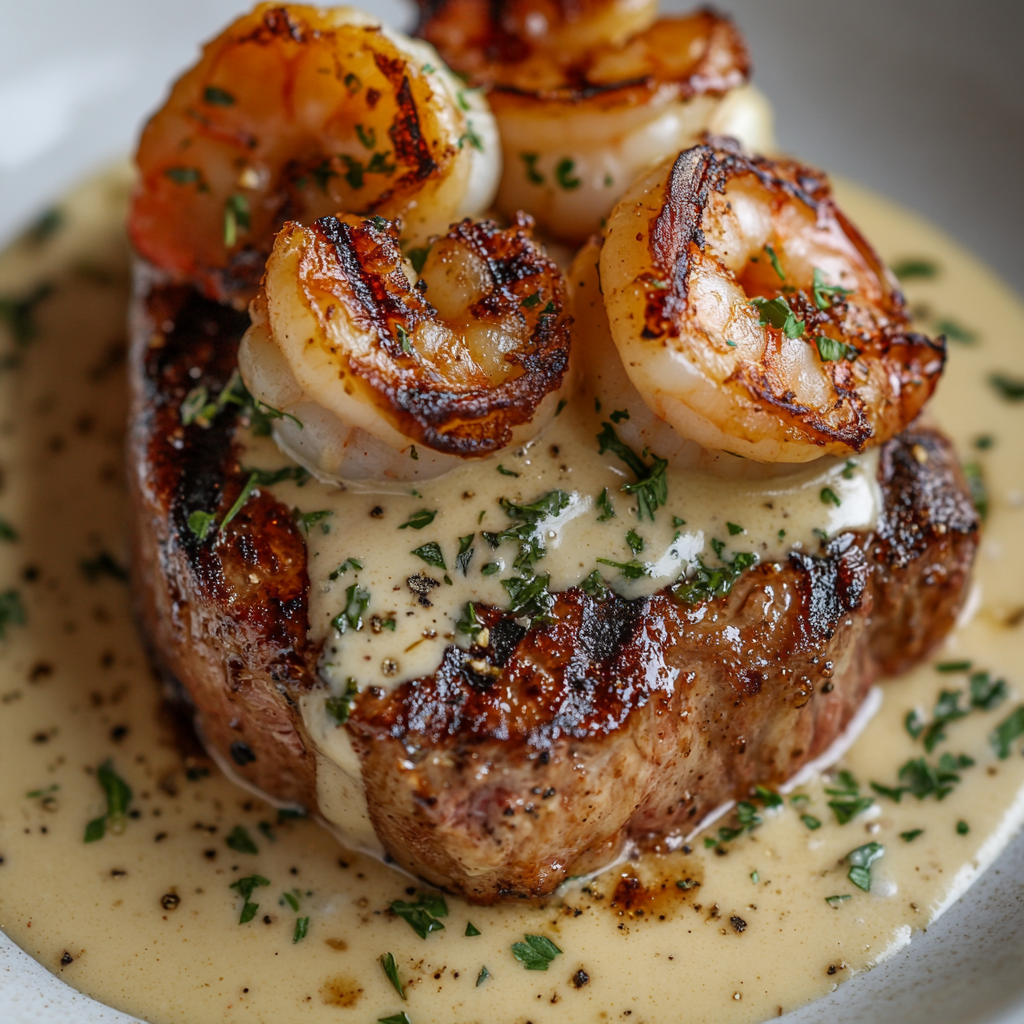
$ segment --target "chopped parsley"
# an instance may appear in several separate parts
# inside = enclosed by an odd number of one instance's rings
[[[937,320],[934,324],[934,329],[939,333],[945,335],[949,340],[964,344],[971,344],[977,340],[976,332],[964,327],[949,317]]]
[[[235,889],[243,899],[243,906],[238,924],[245,924],[253,919],[259,907],[258,904],[250,902],[250,898],[257,887],[270,886],[270,881],[261,875],[254,875],[241,878],[230,884],[230,888]]]
[[[458,633],[470,635],[475,642],[478,634],[485,630],[485,625],[478,617],[475,606],[472,602],[467,602],[464,607],[462,615],[456,624],[456,629]]]
[[[990,733],[990,744],[1000,759],[1005,759],[1009,756],[1013,743],[1024,734],[1024,704],[1018,707]]]
[[[956,825],[956,832],[960,835],[967,835],[970,830],[968,823],[963,820],[959,820]]]
[[[531,626],[551,621],[550,613],[554,603],[548,589],[550,579],[549,574],[527,578],[516,577],[500,580],[501,584],[507,591],[510,601],[510,610],[514,615],[527,616],[531,618]]]
[[[801,816],[801,822],[810,830],[816,830],[821,827],[822,823],[817,817],[806,813]]]
[[[417,530],[421,530],[432,523],[437,515],[437,511],[433,510],[421,509],[411,515],[407,521],[397,528],[402,529],[411,528]]]
[[[825,900],[832,908],[837,909],[846,901],[852,898],[849,894],[843,894],[841,895],[836,895],[825,897]]]
[[[609,416],[609,418],[613,424],[617,425],[623,421],[631,419],[628,410],[614,410]]]
[[[595,570],[588,576],[581,581],[579,585],[581,590],[589,596],[597,600],[604,600],[608,595],[608,587],[599,571]]]
[[[627,530],[626,539],[627,543],[634,555],[641,553],[644,549],[644,541],[633,529]]]
[[[530,183],[537,185],[542,185],[546,181],[537,169],[537,163],[539,159],[539,154],[535,153],[520,153],[520,157],[525,165],[525,171],[527,179]]]
[[[420,892],[415,903],[397,899],[389,904],[392,913],[404,920],[421,938],[426,939],[431,932],[444,930],[445,926],[439,919],[448,915],[447,905],[443,897],[439,894]]]
[[[127,821],[128,807],[133,795],[131,788],[115,771],[112,760],[108,758],[97,768],[97,780],[105,794],[107,808],[104,814],[88,822],[84,836],[84,842],[89,843],[103,838],[108,827],[116,835],[124,831]]]
[[[600,522],[608,521],[616,516],[616,514],[609,497],[607,488],[604,488],[602,492],[596,501],[597,507],[601,510],[601,514],[596,518]]]
[[[399,1013],[388,1017],[378,1019],[377,1024],[411,1024],[410,1017],[403,1011]]]
[[[517,472],[512,470],[507,469],[503,464],[498,464],[497,468],[497,472],[503,475],[518,478],[521,474]]]
[[[390,951],[380,956],[380,962],[383,972],[390,982],[402,1000],[406,1000],[406,996],[398,972],[397,964],[393,955]]]
[[[371,598],[371,593],[356,583],[349,586],[346,590],[346,604],[344,608],[332,621],[332,625],[339,634],[344,634],[349,628],[357,632],[363,628],[363,616],[367,609]]]
[[[1003,399],[1013,402],[1024,401],[1024,378],[1015,377],[999,372],[993,372],[988,379],[989,383]]]
[[[745,528],[740,525],[728,522],[726,524],[730,536],[735,536],[745,532]]]
[[[938,266],[932,261],[926,258],[907,258],[892,264],[891,268],[896,277],[902,281],[906,281],[914,279],[932,279],[940,272]]]
[[[397,323],[395,328],[397,339],[400,345],[401,351],[405,354],[412,354],[413,349],[409,334],[403,325]]]
[[[852,346],[824,335],[819,335],[814,338],[821,362],[827,362],[843,360],[853,360],[859,355],[858,350]]]
[[[349,718],[355,699],[359,693],[357,681],[354,677],[347,677],[346,682],[346,688],[342,694],[328,697],[325,702],[325,709],[334,719],[338,725],[344,724]]]
[[[344,561],[334,570],[329,574],[328,579],[331,581],[337,580],[339,576],[343,575],[350,569],[357,571],[362,570],[364,566],[363,562],[359,559],[353,557],[349,557]]]
[[[211,528],[216,522],[216,515],[202,510],[195,510],[188,515],[187,524],[189,529],[197,539],[201,542],[205,540]]]
[[[467,937],[473,937],[481,935],[481,931],[474,926],[472,922],[468,922],[464,934]]]
[[[841,500],[832,488],[825,487],[820,490],[819,498],[823,504],[830,504],[836,507],[841,507]]]
[[[755,786],[755,792],[756,798],[760,800],[766,809],[774,809],[784,806],[783,796],[759,784]]]
[[[829,285],[825,282],[824,275],[820,268],[814,267],[812,290],[815,304],[819,310],[826,311],[834,304],[837,296],[840,300],[852,293],[852,289],[847,289],[834,285]]]
[[[847,876],[852,883],[864,891],[870,891],[872,882],[871,866],[885,854],[884,846],[876,842],[870,842],[850,851],[844,859],[851,865]]]
[[[421,274],[430,251],[430,247],[415,247],[408,250],[407,256],[414,270],[417,274]]]
[[[558,185],[563,189],[567,191],[572,191],[579,187],[582,183],[580,178],[574,176],[575,165],[575,161],[567,157],[559,161],[555,169],[555,178]]]
[[[465,142],[473,148],[482,153],[484,149],[483,141],[475,130],[471,122],[467,122],[467,128],[458,141],[458,146],[461,151]]]
[[[0,517],[0,541],[11,542],[16,542],[19,538],[16,530],[7,520]]]
[[[773,268],[780,280],[785,280],[786,276],[782,268],[776,252],[774,248],[771,244],[766,244],[763,249],[768,255]]]
[[[258,849],[245,827],[238,824],[225,839],[226,845],[236,852],[254,855],[258,854]]]
[[[987,519],[989,508],[989,499],[988,490],[981,464],[976,462],[970,462],[962,465],[972,503],[979,516],[983,521]]]
[[[924,757],[909,760],[898,770],[899,785],[890,787],[872,781],[871,785],[874,792],[900,803],[903,794],[908,792],[920,800],[932,795],[938,800],[944,799],[961,780],[960,772],[965,768],[973,766],[976,762],[966,754],[955,755],[947,752],[942,754],[936,765],[929,764]]]
[[[523,964],[526,970],[541,970],[546,971],[555,958],[563,952],[552,940],[545,936],[526,934],[523,942],[515,942],[511,948],[514,957]]]
[[[205,102],[212,105],[225,106],[233,106],[236,102],[235,96],[231,93],[221,88],[214,86],[207,86],[204,90],[203,97]]]
[[[256,475],[251,473],[235,501],[219,525],[218,532],[223,530],[238,514],[245,505],[252,494],[257,488],[256,479]]]
[[[306,937],[308,930],[310,920],[308,916],[304,916],[296,919],[292,940],[294,945]]]
[[[373,150],[376,145],[376,132],[371,126],[368,130],[360,123],[356,123],[355,129],[358,139],[364,147],[369,150]]]
[[[623,577],[630,580],[637,580],[649,574],[649,568],[647,564],[634,559],[627,562],[618,562],[603,558],[597,558],[596,562],[618,569]]]
[[[304,467],[295,465],[275,470],[267,470],[248,468],[242,470],[254,476],[257,485],[268,487],[289,480],[293,481],[300,487],[304,485],[310,477],[309,473]]]
[[[458,553],[455,560],[456,567],[464,576],[468,575],[468,568],[473,557],[474,551],[472,544],[476,534],[472,533],[471,534],[458,538],[459,542]]]
[[[236,244],[240,233],[249,231],[251,224],[249,203],[247,197],[240,193],[234,193],[225,201],[223,232],[224,243],[227,248],[233,248]]]
[[[859,792],[859,784],[855,778],[850,772],[844,770],[837,773],[834,786],[825,788],[825,793],[833,797],[828,803],[840,825],[844,825],[866,809],[874,803],[874,798],[869,796],[861,796]]]
[[[435,541],[431,541],[409,552],[418,557],[428,565],[445,570],[447,567],[439,544]]]
[[[712,540],[712,546],[723,563],[721,567],[707,567],[702,560],[698,560],[696,570],[690,577],[685,577],[670,588],[674,597],[681,602],[692,605],[727,595],[738,578],[747,569],[757,564],[757,555],[752,552],[738,552],[731,562],[722,559],[723,542]]]
[[[320,522],[322,532],[326,534],[330,531],[329,524],[322,522],[334,514],[332,510],[319,510],[308,512],[303,512],[295,507],[293,514],[296,521],[308,537],[311,527]]]
[[[900,832],[900,838],[906,842],[911,842],[919,836],[925,831],[920,828],[909,830],[910,831]]]
[[[572,495],[557,489],[545,493],[531,503],[516,504],[503,498],[499,501],[506,514],[515,524],[498,534],[484,533],[484,537],[495,547],[504,542],[517,543],[519,549],[512,566],[517,570],[531,572],[534,564],[546,555],[541,524],[547,519],[558,515],[571,505]]]
[[[751,300],[752,305],[759,311],[761,325],[781,329],[787,338],[794,339],[802,337],[805,331],[805,321],[797,319],[787,300],[784,296],[779,296],[771,301],[758,296]]]
[[[482,966],[476,980],[475,987],[478,987],[486,981],[490,976],[490,972],[486,966]]]
[[[606,421],[602,425],[602,431],[597,436],[600,454],[610,451],[628,466],[637,478],[635,483],[623,485],[620,490],[637,498],[637,518],[642,521],[647,516],[653,523],[655,510],[667,503],[667,461],[652,454],[652,464],[648,464],[620,439],[611,423]]]

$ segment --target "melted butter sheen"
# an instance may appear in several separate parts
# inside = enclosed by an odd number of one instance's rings
[[[837,823],[820,779],[802,787],[777,811],[757,810],[765,822],[714,854],[698,837],[691,850],[618,868],[541,906],[475,908],[450,898],[444,928],[423,939],[386,910],[391,899],[409,898],[408,880],[370,857],[347,852],[311,821],[278,821],[274,809],[233,785],[202,755],[184,756],[144,659],[123,583],[101,570],[92,583],[79,564],[105,551],[123,565],[128,547],[121,461],[125,404],[121,336],[128,281],[121,222],[128,180],[119,174],[92,182],[65,201],[65,226],[45,244],[17,243],[0,257],[0,295],[25,296],[44,280],[55,288],[36,308],[37,335],[20,354],[21,366],[0,373],[0,513],[20,539],[0,544],[0,589],[20,592],[27,623],[7,625],[0,656],[0,927],[41,963],[81,991],[157,1024],[290,1020],[363,1023],[407,1011],[413,1024],[647,1022],[741,1022],[765,1020],[808,1001],[890,954],[942,912],[1003,847],[1022,817],[1024,766],[1019,740],[1006,760],[996,758],[987,737],[1021,700],[1024,467],[1016,450],[1022,407],[999,401],[984,380],[993,367],[1024,376],[1024,309],[981,266],[919,220],[850,186],[839,190],[843,205],[888,259],[928,256],[942,268],[936,280],[908,284],[911,301],[978,333],[973,347],[955,347],[932,413],[989,479],[991,511],[979,563],[980,602],[975,616],[952,637],[939,660],[967,660],[1008,680],[1010,695],[1000,707],[955,721],[931,755],[902,728],[908,710],[930,712],[941,689],[966,689],[967,677],[926,667],[883,687],[884,705],[841,762],[867,794],[870,779],[891,786],[907,759],[951,753],[974,759],[944,801],[882,798],[846,825]],[[624,531],[633,525],[645,539],[644,560],[662,559],[672,543],[671,514],[687,519],[684,535],[721,539],[770,559],[781,555],[738,489],[721,491],[722,507],[701,506],[697,485],[669,480],[669,506],[640,529],[623,495],[613,494],[618,519],[596,526],[593,501],[602,487],[617,490],[620,466],[594,458],[596,426],[580,408],[507,469],[538,474],[506,478],[479,466],[458,482],[476,496],[336,494],[330,534],[313,524],[309,544],[317,582],[314,629],[324,637],[355,576],[324,580],[343,558],[365,557],[359,584],[372,592],[368,615],[392,612],[440,634],[420,646],[438,653],[462,595],[504,594],[477,574],[484,560],[511,555],[479,544],[467,577],[452,571],[458,536],[507,525],[496,496],[531,500],[549,486],[580,494],[579,513],[559,525],[562,538],[538,565],[560,586],[592,571],[597,556],[627,561]],[[338,652],[366,683],[379,680],[380,661],[393,655],[403,675],[415,674],[419,648],[367,627],[338,637]],[[85,825],[105,808],[95,769],[108,758],[134,791],[125,831],[84,845]],[[440,580],[443,572],[409,558],[406,551],[432,540],[440,544],[454,584],[431,589],[432,609],[412,607],[403,575],[418,569]],[[562,951],[546,972],[526,972],[510,950],[526,934],[547,935]],[[852,886],[843,856],[870,840],[884,846],[869,893]],[[257,873],[271,884],[255,888],[253,920],[238,924],[243,902],[230,883]],[[391,951],[408,998],[404,1003],[381,970],[378,957]],[[327,494],[307,487],[279,493],[308,512]],[[409,511],[439,509],[429,529],[397,531]],[[811,479],[778,497],[794,517],[803,498],[791,491],[823,486]],[[244,828],[258,852],[225,842],[238,825]],[[293,942],[299,916],[310,918],[305,938]],[[377,502],[387,518],[360,525]],[[991,449],[972,448],[979,434],[996,438]],[[727,521],[744,526],[747,534],[721,534]],[[632,591],[605,565],[610,584]],[[271,447],[266,465],[282,465]],[[802,814],[823,822],[809,830]]]

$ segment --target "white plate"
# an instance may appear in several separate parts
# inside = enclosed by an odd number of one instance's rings
[[[719,5],[735,13],[754,51],[755,79],[775,103],[779,142],[805,159],[864,183],[927,216],[979,254],[1020,290],[1024,290],[1024,252],[1018,232],[1024,221],[1024,193],[1019,184],[1024,158],[1024,84],[1020,56],[1024,30],[1024,4],[975,1],[972,5],[884,0],[771,0],[737,0]],[[129,150],[145,114],[158,104],[173,76],[193,58],[197,41],[213,33],[244,6],[227,0],[24,0],[0,0],[0,242],[31,221],[54,197],[103,163]],[[834,1024],[1009,1024],[1024,1019],[1024,840],[1022,836],[940,921],[880,967],[843,985],[835,994],[784,1017],[793,1024],[828,1021]],[[134,1019],[75,993],[0,934],[0,1024],[128,1024]],[[365,0],[364,5],[398,25],[410,21],[410,8],[396,0]]]

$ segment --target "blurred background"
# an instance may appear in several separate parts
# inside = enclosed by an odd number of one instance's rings
[[[804,159],[876,189],[932,219],[994,266],[1021,293],[1024,288],[1024,2],[1011,0],[718,0],[717,6],[734,15],[752,48],[756,81],[774,103],[779,144]],[[231,0],[112,0],[87,4],[68,0],[0,1],[0,239],[22,228],[83,171],[130,151],[144,116],[158,105],[172,77],[194,59],[197,45],[249,4]],[[412,24],[412,0],[365,0],[364,5],[400,27]],[[685,11],[694,4],[668,1],[663,7]]]

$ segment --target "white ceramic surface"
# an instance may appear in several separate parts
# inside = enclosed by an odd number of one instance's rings
[[[1024,5],[1015,0],[729,0],[718,5],[734,13],[753,47],[756,80],[775,102],[780,143],[805,158],[863,183],[928,216],[988,261],[1019,290],[1024,290],[1024,189],[1020,188],[1024,143]],[[0,242],[31,221],[63,189],[130,148],[143,117],[159,102],[171,77],[191,60],[197,41],[209,35],[245,5],[229,0],[0,0]],[[984,877],[934,926],[881,966],[843,985],[835,994],[784,1017],[792,1024],[1010,1024],[1024,1019],[1024,839],[1020,836]],[[0,934],[0,1024],[128,1024],[135,1019],[88,1000],[59,981]],[[364,0],[364,4],[398,25],[409,23],[412,9],[398,0]]]

